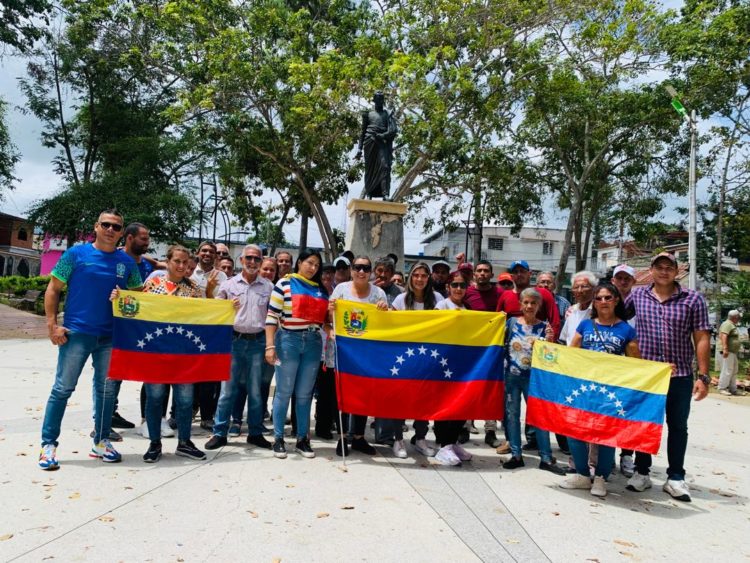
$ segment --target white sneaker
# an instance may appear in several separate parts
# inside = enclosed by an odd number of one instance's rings
[[[559,487],[566,489],[583,489],[590,490],[592,485],[589,477],[576,473],[575,473],[559,483]]]
[[[146,439],[150,439],[148,430],[148,426],[146,422],[144,421],[141,425],[139,429],[139,433],[142,437]]]
[[[450,444],[441,448],[435,455],[435,459],[442,465],[450,466],[454,466],[461,465],[461,461],[454,451]]]
[[[673,499],[685,502],[691,502],[690,490],[688,484],[683,480],[676,480],[668,479],[663,486],[663,491],[667,492]]]
[[[729,390],[725,389],[721,389],[720,391],[719,389],[719,394],[726,396],[731,396],[733,395]]]
[[[407,457],[407,454],[404,442],[403,440],[395,440],[392,449],[393,452],[396,457],[403,459]]]
[[[161,436],[164,437],[173,437],[175,436],[175,432],[169,425],[166,419],[167,418],[162,418],[161,421]]]
[[[639,473],[634,473],[627,482],[626,489],[635,492],[642,492],[653,487],[649,475],[642,475]]]
[[[633,456],[629,455],[623,455],[620,459],[620,471],[624,476],[628,477],[632,477],[635,472],[635,466]]]
[[[595,476],[590,491],[592,495],[603,498],[607,495],[606,480],[601,476]]]
[[[434,449],[428,445],[426,440],[422,439],[420,440],[416,440],[415,447],[418,452],[423,455],[427,457],[433,457],[436,453]]]
[[[458,458],[462,461],[468,461],[472,459],[472,454],[465,450],[460,444],[456,443],[451,446],[453,451]]]

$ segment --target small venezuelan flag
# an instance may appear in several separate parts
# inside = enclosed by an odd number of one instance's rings
[[[111,379],[140,381],[148,383],[189,383],[228,380],[230,376],[232,337],[234,314],[231,300],[194,299],[127,291],[120,291],[120,296],[113,304],[114,320],[113,347],[108,375]]]
[[[434,420],[503,419],[503,371],[505,314],[470,311],[381,311],[374,306],[337,299],[335,320],[339,408],[344,412],[385,418]]]
[[[309,280],[300,275],[295,273],[290,275],[290,286],[292,298],[292,317],[302,319],[319,324],[323,324],[326,320],[328,309],[328,296],[322,288],[315,282]]]
[[[588,442],[656,454],[659,450],[665,413],[666,395],[669,386],[671,369],[668,364],[613,355],[539,341],[534,344],[531,375],[527,405],[527,424]]]

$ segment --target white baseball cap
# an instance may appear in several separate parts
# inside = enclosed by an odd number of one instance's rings
[[[621,264],[614,268],[613,277],[619,273],[624,272],[635,279],[635,269],[630,266],[626,264]]]

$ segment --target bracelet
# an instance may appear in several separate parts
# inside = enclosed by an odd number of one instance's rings
[[[271,349],[275,349],[276,347],[272,345],[273,346],[267,346],[265,349],[266,351]]]

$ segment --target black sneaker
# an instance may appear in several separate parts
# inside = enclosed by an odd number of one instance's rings
[[[208,419],[210,420],[201,420],[200,424],[200,428],[205,429],[203,430],[213,431],[214,424],[214,420],[212,419]]]
[[[206,460],[206,454],[202,451],[196,448],[192,441],[188,440],[183,442],[179,442],[175,452],[177,456],[185,457],[197,460]]]
[[[522,448],[523,451],[534,451],[539,449],[537,443],[535,442],[531,442],[523,445]]]
[[[496,448],[501,445],[501,441],[497,437],[495,431],[490,430],[486,432],[484,441],[487,445],[491,447]]]
[[[162,455],[162,446],[161,441],[151,441],[148,450],[143,456],[143,461],[147,463],[153,463],[158,462]]]
[[[514,469],[526,466],[522,458],[512,457],[502,465],[504,469]]]
[[[540,461],[539,465],[539,469],[542,470],[548,471],[554,474],[559,475],[565,475],[566,473],[565,469],[557,465],[553,462],[551,463]]]
[[[112,417],[112,420],[111,424],[112,428],[131,429],[135,428],[135,424],[125,419],[117,412],[115,412]]]
[[[351,444],[351,449],[355,450],[368,455],[375,455],[377,452],[375,448],[367,442],[367,440],[363,437],[358,438],[354,438]]]
[[[319,439],[331,440],[333,437],[333,433],[329,430],[320,429],[316,429],[315,432],[316,437],[321,438]]]
[[[295,447],[295,451],[301,455],[306,458],[314,458],[315,454],[307,438],[302,438],[297,441]]]
[[[272,435],[273,433],[273,429],[271,428],[269,428],[264,425],[263,426],[262,434],[265,435]]]
[[[213,435],[206,443],[204,447],[208,450],[214,450],[226,446],[228,442],[226,437],[219,436]]]
[[[111,442],[122,442],[123,440],[122,435],[117,432],[113,430],[110,430],[110,433],[108,439]],[[94,439],[95,433],[93,429],[90,433],[90,437]]]
[[[458,439],[458,443],[460,444],[464,444],[468,442],[470,438],[470,433],[469,429],[464,427],[460,430]]]
[[[168,427],[169,426],[172,430],[176,430],[177,428],[177,424],[175,418],[171,417],[167,420]]]
[[[274,453],[274,457],[282,459],[286,458],[287,454],[284,439],[276,439],[274,443],[272,448]]]
[[[349,447],[344,438],[338,440],[336,448],[336,455],[340,457],[344,455],[348,456],[349,454]],[[343,443],[343,453],[342,450],[342,441]]]
[[[272,449],[273,445],[271,442],[266,439],[261,435],[256,436],[248,436],[246,440],[247,443],[254,446],[265,449]]]

